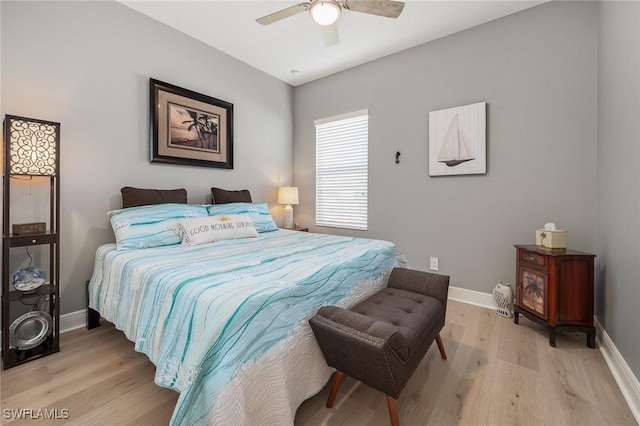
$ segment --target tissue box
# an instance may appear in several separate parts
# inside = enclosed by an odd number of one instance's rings
[[[548,248],[566,248],[566,231],[560,230],[554,230],[552,231],[544,229],[536,229],[536,245],[541,246]]]

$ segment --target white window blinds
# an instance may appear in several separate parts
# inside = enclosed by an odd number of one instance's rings
[[[356,229],[367,230],[368,196],[368,110],[357,112],[315,121],[316,129],[316,225]]]

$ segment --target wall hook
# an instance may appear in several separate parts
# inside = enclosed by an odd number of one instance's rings
[[[395,154],[395,163],[398,164],[399,164],[400,160],[399,158],[401,154],[398,150]]]

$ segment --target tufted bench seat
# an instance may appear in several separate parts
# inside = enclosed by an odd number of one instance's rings
[[[337,369],[326,407],[331,407],[343,378],[346,374],[386,394],[392,425],[398,425],[396,400],[435,338],[442,358],[447,358],[438,332],[444,327],[449,280],[448,276],[395,267],[390,276],[388,286],[349,310],[333,306],[322,307],[309,321],[328,365]]]

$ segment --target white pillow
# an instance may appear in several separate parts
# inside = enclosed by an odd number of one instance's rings
[[[161,204],[134,207],[111,211],[108,214],[116,239],[118,250],[147,248],[177,244],[182,241],[173,230],[179,221],[194,218],[206,219],[208,215],[206,207],[202,205],[195,205],[167,203]]]
[[[225,240],[257,237],[259,236],[249,215],[217,215],[213,216],[187,219],[180,220],[174,228],[174,230],[182,239],[182,246],[188,245],[193,246],[206,243]]]

